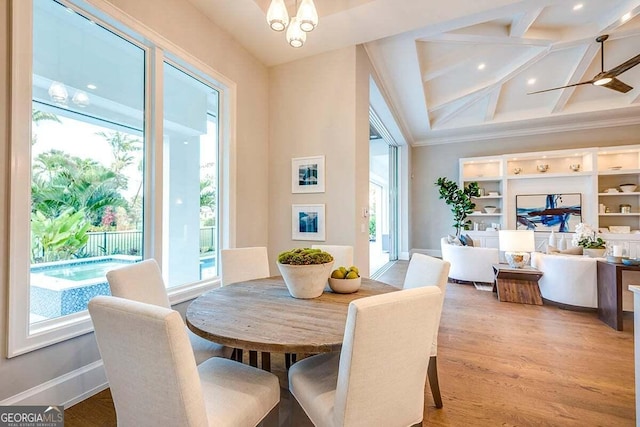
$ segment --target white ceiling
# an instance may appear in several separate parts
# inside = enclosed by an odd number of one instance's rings
[[[599,34],[610,34],[605,45],[604,70],[610,69],[640,53],[640,0],[450,0],[443,2],[420,0],[314,0],[320,16],[319,26],[308,35],[306,45],[300,49],[289,48],[283,34],[270,31],[264,19],[269,0],[188,0],[264,63],[270,66],[356,44],[364,44],[378,75],[384,93],[406,140],[414,145],[480,140],[508,136],[640,123],[640,64],[617,77],[634,88],[625,95],[610,89],[588,85],[529,95],[528,92],[572,84],[591,79],[600,71],[600,45],[594,40]],[[291,14],[296,0],[286,0]],[[628,13],[630,18],[623,22],[622,17]]]

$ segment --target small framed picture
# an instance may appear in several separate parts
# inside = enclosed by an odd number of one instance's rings
[[[325,240],[325,204],[292,204],[292,240],[300,240],[321,241]]]
[[[325,160],[324,156],[315,156],[311,157],[292,158],[292,193],[316,193],[325,191]]]

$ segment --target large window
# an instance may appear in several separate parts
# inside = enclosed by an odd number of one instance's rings
[[[9,357],[91,330],[86,308],[88,301],[95,295],[110,294],[105,272],[152,256],[160,262],[169,293],[181,301],[218,280],[217,257],[220,237],[220,114],[220,94],[224,89],[200,63],[197,69],[186,59],[173,55],[166,60],[165,50],[153,45],[153,35],[136,33],[100,12],[82,10],[63,0],[18,1],[13,12],[14,40],[32,39],[30,60],[14,49],[12,83],[16,89],[12,96],[12,144],[10,308]],[[31,79],[16,71],[32,67]]]
[[[214,276],[217,272],[217,181],[218,92],[200,80],[170,64],[165,62],[163,67],[164,73],[164,166],[165,188],[164,192],[165,242],[165,269],[170,287]]]

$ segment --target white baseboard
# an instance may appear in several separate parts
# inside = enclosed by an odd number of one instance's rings
[[[62,405],[66,408],[70,407],[107,388],[108,385],[102,361],[103,360],[99,360],[90,364],[12,396],[0,402],[1,406],[12,405]]]
[[[410,252],[413,253],[419,253],[435,257],[441,258],[442,254],[441,255],[441,250],[433,249],[428,249],[412,248]]]
[[[400,261],[401,260],[410,260],[410,252],[400,252],[398,257]]]

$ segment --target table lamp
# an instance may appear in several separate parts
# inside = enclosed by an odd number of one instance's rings
[[[530,252],[535,251],[535,246],[534,231],[530,230],[499,230],[499,250],[505,252],[505,257],[510,267],[515,268],[521,268],[528,264],[530,257]]]

